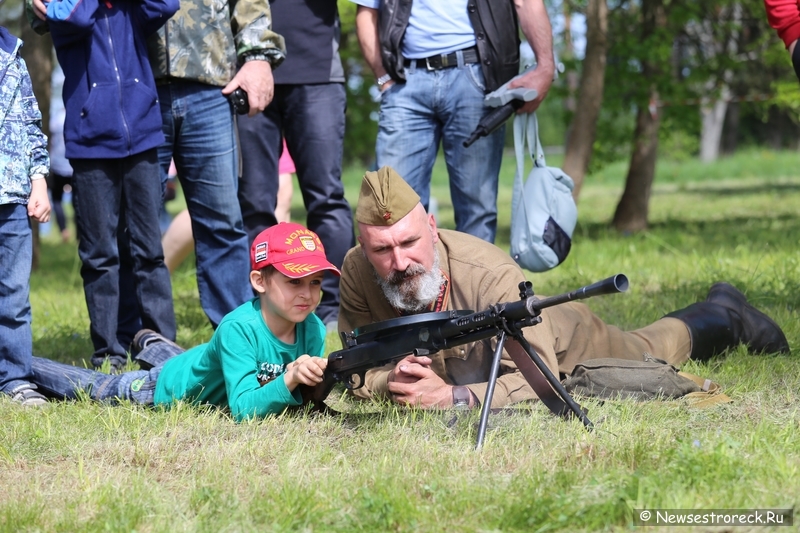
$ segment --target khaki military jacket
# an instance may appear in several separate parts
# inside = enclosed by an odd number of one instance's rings
[[[518,283],[526,279],[523,272],[507,253],[487,242],[466,234],[449,230],[438,230],[439,241],[436,245],[440,258],[440,267],[450,280],[449,298],[444,310],[483,310],[496,303],[520,301]],[[357,246],[349,251],[344,261],[340,283],[340,299],[339,330],[346,331],[375,322],[399,317],[399,313],[391,307],[375,281],[373,269],[362,252],[361,247]],[[483,402],[496,339],[493,338],[445,350],[432,355],[432,369],[450,385],[467,385]],[[535,394],[508,355],[504,351],[500,371],[491,407],[500,407],[514,402],[536,398]],[[542,314],[545,323],[525,329],[525,337],[551,370],[558,376],[554,334],[547,324],[547,308]],[[367,371],[364,387],[355,392],[362,397],[387,394],[387,378],[394,364]]]

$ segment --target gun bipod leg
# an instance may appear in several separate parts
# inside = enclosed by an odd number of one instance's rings
[[[497,346],[494,353],[488,382],[485,396],[483,402],[480,419],[476,444],[476,449],[481,449],[488,423],[488,417],[490,412],[493,395],[499,371],[499,367],[502,356],[502,352],[504,348],[506,337],[505,331],[501,331],[498,336]]]
[[[588,430],[593,430],[593,425],[582,408],[578,405],[556,377],[544,363],[520,332],[512,335],[513,339],[523,348],[529,358],[536,365],[536,369],[546,379],[548,383],[541,383],[541,377],[537,380],[533,380],[529,372],[524,371],[521,361],[512,356],[528,382],[543,402],[553,413],[566,418],[576,416]],[[503,351],[507,338],[505,331],[501,331],[498,337],[498,342],[493,357],[486,393],[482,407],[476,443],[476,450],[481,448],[485,437],[491,405]],[[543,389],[549,385],[548,391]]]
[[[545,364],[533,348],[527,341],[521,333],[513,337],[522,347],[555,392],[570,410],[557,413],[567,418],[572,415],[576,416],[584,425],[588,430],[592,430],[594,426],[587,416],[585,412],[576,401],[572,397],[560,381]]]

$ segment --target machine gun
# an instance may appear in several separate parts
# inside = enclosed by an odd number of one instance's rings
[[[535,89],[522,88],[508,89],[510,83],[536,67],[526,67],[523,72],[514,78],[486,96],[484,101],[486,106],[494,108],[481,118],[478,124],[468,138],[462,143],[464,147],[469,147],[480,138],[490,135],[502,125],[521,107],[527,102],[535,99],[539,93]]]
[[[488,136],[496,130],[526,102],[519,99],[515,99],[494,109],[482,117],[474,130],[467,139],[462,143],[464,147],[469,147],[477,140],[482,137]]]
[[[522,328],[541,323],[541,310],[567,302],[607,294],[625,292],[629,285],[626,275],[618,274],[606,279],[562,295],[541,299],[534,296],[531,282],[520,282],[520,301],[494,304],[484,311],[461,310],[425,313],[378,322],[340,334],[344,348],[329,354],[323,381],[313,389],[312,399],[317,409],[325,410],[324,402],[337,382],[343,382],[347,388],[352,390],[363,387],[367,370],[398,361],[409,354],[429,355],[441,350],[497,336],[498,341],[494,356],[482,409],[477,446],[481,446],[506,338],[511,337],[523,348],[527,356],[509,351],[512,359],[542,401],[555,413],[564,417],[577,416],[589,430],[593,427],[583,410],[577,404],[523,336]]]

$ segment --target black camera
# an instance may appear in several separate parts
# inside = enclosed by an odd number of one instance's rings
[[[248,97],[247,93],[242,88],[238,88],[228,95],[227,95],[235,113],[241,115],[248,114],[250,109]]]

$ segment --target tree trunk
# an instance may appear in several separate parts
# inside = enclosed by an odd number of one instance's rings
[[[580,81],[577,106],[569,127],[563,169],[574,181],[573,196],[577,201],[584,178],[590,162],[596,134],[596,127],[603,96],[608,43],[607,39],[608,9],[606,0],[588,0],[587,13],[587,40],[586,51],[583,63],[583,71]]]
[[[704,162],[709,163],[717,160],[719,155],[724,123],[728,104],[727,99],[727,91],[724,90],[721,98],[706,105],[701,106],[700,112],[701,116],[700,160]]]
[[[736,102],[731,102],[727,107],[726,116],[723,131],[723,137],[721,145],[721,152],[727,154],[731,154],[735,152],[737,148],[738,142],[740,118],[740,105]]]
[[[572,40],[571,23],[571,15],[569,2],[562,2],[563,13],[562,13],[564,24],[563,36],[564,42],[564,47],[561,58],[565,60],[572,60],[575,58]],[[565,73],[567,94],[563,101],[564,109],[569,112],[574,113],[576,104],[575,97],[578,86],[578,79],[577,74],[574,69],[570,69]]]
[[[612,226],[620,232],[630,233],[647,229],[648,209],[650,195],[654,178],[658,144],[658,133],[660,120],[657,109],[654,104],[648,107],[640,106],[637,115],[634,143],[634,147],[626,180],[625,190],[614,215]],[[651,102],[657,102],[658,93],[653,89],[651,93]]]
[[[647,96],[648,105],[639,101],[634,138],[633,149],[624,192],[616,209],[611,225],[619,231],[626,233],[641,231],[647,228],[648,208],[657,157],[658,135],[660,120],[657,104],[659,96],[656,86],[651,80],[660,79],[663,67],[656,57],[646,56],[642,61],[642,79],[650,84]],[[646,43],[666,26],[666,15],[663,0],[643,0],[642,7],[641,42]]]
[[[21,26],[21,38],[25,44],[21,50],[21,54],[26,63],[31,76],[33,89],[42,115],[42,129],[49,139],[50,100],[51,96],[51,78],[53,66],[53,50],[52,41],[49,34],[42,36],[37,35],[31,28],[23,11]],[[32,268],[37,270],[39,263],[39,224],[33,219],[33,257]]]

